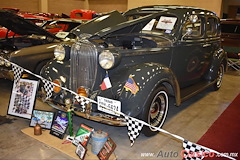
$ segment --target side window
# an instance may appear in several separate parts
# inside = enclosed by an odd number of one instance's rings
[[[196,15],[191,15],[188,19],[186,23],[184,25],[182,31],[182,35],[184,39],[191,39],[200,38],[202,35],[202,30],[203,24],[202,26],[203,21],[201,17],[199,17]]]
[[[76,12],[75,17],[79,17],[79,18],[83,17],[83,14],[81,13],[77,13]]]
[[[206,33],[207,37],[211,37],[216,35],[217,33],[217,19],[212,17],[210,17],[207,19],[206,26]]]

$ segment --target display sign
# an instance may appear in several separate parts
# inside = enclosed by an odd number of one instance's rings
[[[177,20],[177,18],[175,17],[171,17],[161,16],[158,23],[156,27],[158,29],[171,30],[173,29],[175,24]]]
[[[79,143],[76,150],[76,154],[78,155],[81,160],[83,160],[86,154],[87,150],[87,148],[80,143]]]
[[[54,116],[54,112],[39,110],[33,110],[33,113],[31,118],[30,125],[32,127],[36,126],[37,122],[42,128],[47,129],[51,129],[52,123]]]
[[[83,146],[87,146],[87,144],[89,141],[91,134],[94,130],[93,128],[85,124],[81,124],[79,128],[73,141],[74,146],[75,145],[78,145],[80,142]]]
[[[67,113],[63,111],[57,111],[56,115],[51,128],[50,134],[55,135],[55,136],[61,138],[62,140],[67,129],[68,124],[68,120]]]
[[[145,31],[143,30],[147,31],[151,31],[153,27],[156,20],[157,19],[153,19],[145,26],[144,27],[142,30]]]
[[[35,101],[36,92],[38,85],[38,81],[25,79],[20,79],[18,83],[14,83],[12,91],[12,93],[9,106],[8,109],[8,114],[11,115],[24,118],[31,119],[31,117]]]
[[[108,160],[111,154],[112,154],[116,147],[116,145],[113,140],[109,137],[108,138],[104,145],[100,151],[97,155],[99,159],[100,160]]]

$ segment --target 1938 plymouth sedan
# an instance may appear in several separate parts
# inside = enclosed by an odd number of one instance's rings
[[[56,47],[55,52],[55,59],[51,60],[41,71],[41,76],[62,86],[68,88],[81,95],[88,97],[97,101],[101,101],[103,97],[111,100],[105,102],[111,104],[114,100],[121,101],[121,106],[114,106],[109,105],[109,109],[122,112],[129,116],[136,117],[145,121],[153,126],[160,127],[162,126],[166,118],[169,106],[169,96],[173,96],[175,101],[175,105],[178,106],[184,101],[208,87],[218,90],[221,86],[222,80],[226,66],[226,56],[220,45],[220,30],[219,19],[213,12],[197,8],[180,6],[146,6],[128,10],[124,14],[106,15],[98,18],[99,23],[110,16],[115,16],[114,19],[125,19],[121,22],[110,26],[91,34],[80,34],[78,41],[71,45],[62,44]],[[66,109],[65,100],[70,98],[76,114],[89,119],[112,125],[126,125],[124,118],[116,115],[112,112],[111,114],[95,104],[88,105],[87,111],[83,113],[78,103],[70,93],[55,86],[53,96],[48,101],[49,104],[62,110]],[[142,131],[147,137],[156,134],[155,130],[149,127],[145,127]],[[111,82],[107,81],[107,89],[101,86],[107,74]],[[88,28],[88,24],[83,24],[78,31]],[[96,28],[102,26],[95,23]]]

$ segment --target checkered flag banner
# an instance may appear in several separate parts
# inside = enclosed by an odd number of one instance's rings
[[[89,104],[90,101],[88,99],[78,95],[76,95],[75,98],[77,101],[78,103],[79,101],[79,105],[80,104],[82,108],[82,112],[85,112],[86,105]]]
[[[184,159],[187,160],[202,160],[204,157],[204,155],[207,155],[210,151],[203,148],[201,146],[186,140],[183,141],[184,155]]]
[[[131,144],[132,147],[133,145],[135,140],[138,136],[143,126],[143,123],[139,120],[132,117],[130,117],[126,115],[124,115],[127,122],[128,132],[129,137]]]
[[[45,100],[49,99],[52,95],[54,85],[49,81],[44,79],[42,79],[43,85],[44,83],[44,88],[46,92],[46,99]]]
[[[22,73],[24,69],[17,65],[13,64],[12,67],[12,69],[14,73],[14,81],[15,85],[18,83],[21,77]]]

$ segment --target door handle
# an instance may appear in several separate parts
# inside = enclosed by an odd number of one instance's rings
[[[207,47],[211,46],[211,44],[205,44],[201,47]]]

